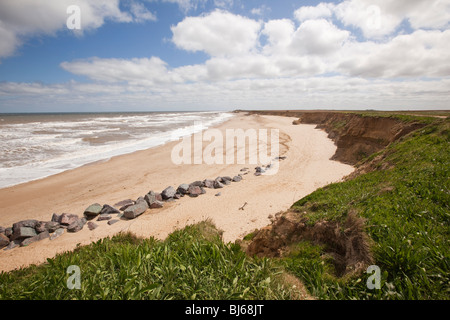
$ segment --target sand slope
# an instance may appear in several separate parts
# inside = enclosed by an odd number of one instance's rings
[[[219,190],[207,189],[207,193],[197,198],[184,197],[180,200],[165,205],[164,209],[150,210],[135,220],[123,220],[109,227],[105,221],[95,222],[100,226],[91,232],[87,227],[75,234],[67,233],[52,241],[46,239],[28,246],[6,251],[0,249],[0,270],[10,270],[22,266],[44,262],[58,253],[74,249],[79,244],[84,245],[121,231],[130,231],[145,237],[153,236],[162,239],[176,229],[210,218],[224,232],[223,237],[226,242],[238,239],[257,228],[264,227],[270,223],[268,216],[289,208],[294,202],[322,186],[337,181],[354,170],[352,166],[329,160],[337,149],[324,131],[314,129],[315,125],[292,125],[293,118],[275,116],[239,115],[218,127],[223,133],[225,129],[274,128],[280,130],[280,153],[288,158],[281,162],[278,173],[270,176],[253,176],[255,165],[247,164],[217,165],[174,165],[171,160],[171,152],[177,141],[159,147],[113,158],[108,161],[89,165],[40,180],[0,190],[0,225],[7,227],[18,221],[26,219],[50,220],[53,213],[73,213],[81,216],[86,207],[95,202],[112,205],[117,202],[128,198],[135,199],[151,190],[159,192],[171,184],[175,188],[182,183],[190,183],[197,180],[213,179],[219,176],[233,176],[239,174],[242,167],[250,167],[250,173],[241,181]],[[244,210],[238,209],[246,203]],[[214,196],[220,191],[221,197]]]

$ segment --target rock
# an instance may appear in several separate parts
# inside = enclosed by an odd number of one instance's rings
[[[138,204],[144,202],[142,203],[147,203],[145,199],[146,198],[142,196],[137,199],[136,200],[135,204]]]
[[[12,229],[14,234],[19,228],[26,227],[34,229],[38,223],[39,222],[38,220],[30,219],[28,220],[23,220],[13,224]]]
[[[41,233],[48,230],[46,228],[46,223],[48,222],[42,221],[41,221],[36,224],[35,229],[37,233]]]
[[[246,167],[240,170],[242,172],[248,171],[250,169]]]
[[[264,168],[263,170],[262,168],[258,166],[258,167],[255,168],[257,174],[258,173],[263,173],[264,172]]]
[[[201,187],[197,186],[191,185],[188,190],[190,198],[191,197],[197,197],[202,194],[203,194],[202,189]]]
[[[208,188],[212,188],[210,189],[214,188],[214,181],[212,180],[207,179],[203,181],[203,183],[204,187]]]
[[[51,220],[53,222],[59,222],[60,217],[61,216],[55,213],[53,213]]]
[[[156,193],[152,191],[149,192],[149,193],[145,195],[144,199],[145,199],[148,205],[149,206],[156,201]]]
[[[221,192],[217,192],[219,193],[215,194],[216,197],[221,196]]]
[[[162,195],[160,193],[156,193],[156,200],[161,201],[163,201]]]
[[[169,186],[161,192],[161,195],[163,200],[167,200],[171,198],[176,194],[176,190],[171,186]]]
[[[83,228],[86,223],[87,219],[83,217],[78,219],[72,223],[67,227],[68,232],[73,232],[71,233],[77,232],[83,229]]]
[[[68,226],[79,219],[78,215],[73,214],[63,213],[60,217],[59,221],[60,225],[64,226]]]
[[[224,186],[221,182],[216,179],[214,182],[214,189],[223,188]]]
[[[15,229],[13,226],[13,233],[10,240],[21,240],[27,238],[33,237],[37,235],[37,234],[34,228],[28,227],[19,227]]]
[[[113,207],[107,204],[104,204],[104,205],[100,213],[100,215],[103,214],[119,214],[120,212],[120,211]]]
[[[118,207],[120,211],[123,211],[128,207],[135,204],[135,201],[134,201],[130,199],[126,199],[126,200],[121,201],[115,204],[114,207]]]
[[[238,175],[239,176],[234,176],[232,180],[234,182],[240,182],[242,179],[242,177]]]
[[[90,231],[91,229],[91,231],[97,228],[98,226],[97,224],[91,221],[87,223],[87,225]]]
[[[16,247],[20,246],[21,242],[21,240],[12,240],[14,241],[10,241],[9,244],[4,248],[5,252],[6,250],[10,250]]]
[[[178,200],[179,199],[182,197],[183,197],[185,196],[177,192],[174,196],[174,199]]]
[[[59,227],[60,229],[60,224],[57,222],[50,221],[48,222],[47,222],[45,226],[46,230],[50,232],[51,233],[55,232]]]
[[[190,185],[186,184],[182,184],[177,188],[177,192],[184,195],[188,193],[188,190]]]
[[[0,233],[0,249],[5,247],[9,245],[10,241],[8,237],[2,233]]]
[[[5,228],[1,226],[0,227],[0,234],[4,234],[5,232]]]
[[[150,207],[152,209],[156,209],[161,208],[165,205],[164,204],[162,201],[156,200],[155,203],[154,201]]]
[[[28,238],[24,240],[20,243],[20,246],[26,246],[30,244],[50,237],[50,235],[48,231],[45,231],[33,237]]]
[[[119,222],[119,220],[118,219],[115,219],[108,221],[108,225],[111,225],[117,222]]]
[[[231,181],[232,179],[232,178],[228,176],[223,176],[225,177],[221,177],[222,181],[223,182],[227,181]]]
[[[204,186],[203,181],[197,181],[193,182],[189,185],[192,186],[196,186],[200,187]]]
[[[7,237],[11,237],[11,236],[13,232],[12,227],[7,227],[9,228],[6,228],[4,233]]]
[[[98,217],[97,221],[101,221],[110,220],[112,218],[110,214],[106,214],[102,213],[104,214],[100,214]]]
[[[55,232],[50,235],[50,240],[53,240],[59,237],[63,234],[64,234],[65,230],[64,228],[58,228]]]
[[[255,172],[254,175],[256,176],[260,176],[263,175],[259,172]]]
[[[97,203],[95,203],[86,208],[84,212],[84,217],[88,220],[94,219],[95,217],[99,215],[103,208],[104,207]]]
[[[129,207],[124,211],[124,217],[128,219],[134,219],[145,212],[149,207],[146,201],[141,202],[137,203],[136,204]]]

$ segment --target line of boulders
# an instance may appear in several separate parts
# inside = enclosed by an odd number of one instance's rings
[[[206,193],[206,189],[221,189],[233,182],[240,182],[243,178],[242,176],[249,173],[249,168],[242,168],[240,174],[233,177],[227,176],[220,176],[213,180],[207,179],[200,181],[196,181],[189,184],[184,183],[175,188],[170,186],[159,193],[151,191],[136,200],[127,199],[119,202],[112,206],[107,204],[101,205],[97,203],[92,204],[85,209],[82,217],[75,214],[63,213],[59,215],[55,213],[52,216],[50,221],[39,221],[34,219],[24,220],[14,223],[11,227],[5,228],[0,226],[0,249],[9,250],[19,246],[26,246],[30,244],[47,238],[53,240],[59,237],[66,232],[75,233],[83,229],[86,224],[89,230],[94,230],[99,226],[93,221],[96,217],[98,221],[108,221],[107,224],[110,225],[120,221],[121,218],[128,219],[134,219],[141,215],[148,210],[162,208],[165,202],[175,201],[185,196],[196,197]],[[264,167],[255,167],[255,175],[260,175],[273,166],[270,164]],[[274,160],[283,160],[287,157],[278,157]],[[218,192],[215,196],[220,196],[222,192]],[[117,216],[113,220],[113,215]]]

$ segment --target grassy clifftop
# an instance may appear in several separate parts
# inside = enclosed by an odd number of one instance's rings
[[[360,163],[368,171],[344,182],[332,184],[318,190],[293,204],[291,211],[279,217],[269,232],[256,233],[250,246],[253,253],[263,250],[267,243],[282,239],[279,248],[272,248],[289,253],[280,254],[287,263],[287,268],[303,281],[312,294],[320,298],[354,299],[369,298],[392,299],[450,299],[450,148],[450,120],[434,120],[432,123],[406,136],[379,152],[372,155]],[[378,266],[382,273],[380,290],[371,290],[366,287],[367,274],[346,272],[342,275],[337,268],[341,260],[353,255],[359,244],[352,243],[354,234],[347,228],[349,216],[359,218],[362,222],[361,229],[368,237],[367,244],[370,248],[370,263]],[[309,237],[310,230],[325,226],[330,226],[328,236]],[[291,223],[291,228],[281,227],[283,218]],[[362,257],[360,262],[368,264]],[[342,245],[342,239],[349,240]],[[283,234],[288,228],[290,233]]]
[[[434,118],[425,122],[421,128],[408,134],[361,161],[358,166],[365,169],[343,182],[328,185],[297,201],[288,212],[278,215],[273,224],[246,237],[247,255],[238,244],[222,243],[219,232],[208,221],[173,233],[167,240],[139,239],[129,234],[117,235],[60,255],[39,266],[32,266],[0,275],[0,299],[278,299],[291,299],[309,297],[288,274],[296,276],[306,287],[310,294],[320,299],[450,299],[450,148],[450,120]],[[68,277],[66,270],[71,265],[79,265],[81,272],[81,290],[68,290],[66,284]],[[364,272],[369,264],[377,265],[381,271],[381,289],[368,289],[366,283],[370,275]]]

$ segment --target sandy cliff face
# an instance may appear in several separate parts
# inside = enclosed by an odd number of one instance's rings
[[[348,164],[355,165],[361,160],[372,154],[381,150],[391,143],[397,140],[403,136],[423,126],[421,123],[409,122],[405,122],[399,119],[388,117],[366,116],[354,113],[323,111],[257,111],[252,113],[276,115],[283,116],[297,117],[300,119],[295,123],[317,124],[317,128],[325,130],[328,134],[329,138],[333,140],[337,146],[337,150],[332,159]]]
[[[301,123],[318,124],[318,128],[324,129],[335,142],[338,148],[332,159],[354,165],[366,157],[378,151],[407,134],[423,126],[423,124],[417,123],[407,123],[395,118],[381,117],[365,117],[357,114],[335,113],[327,113],[305,113],[300,116]]]

